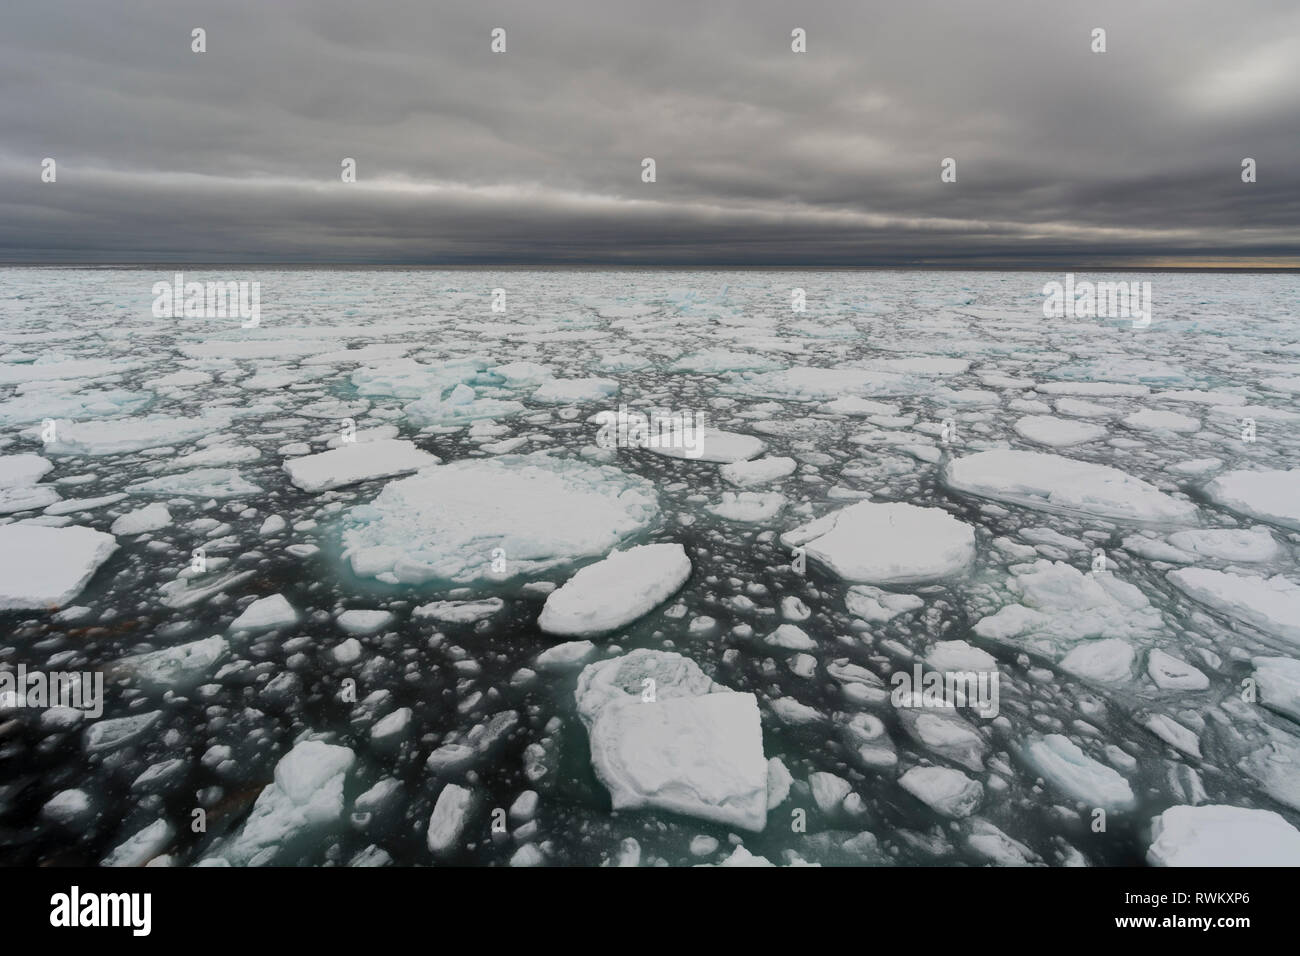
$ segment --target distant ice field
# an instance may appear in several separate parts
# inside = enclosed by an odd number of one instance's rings
[[[1291,275],[1123,274],[1086,279],[1152,282],[1152,320],[1044,317],[1045,273],[506,270],[184,270],[187,282],[260,282],[260,315],[155,316],[153,288],[177,270],[0,269],[0,863],[130,865],[1187,865],[1300,864],[1300,278]],[[71,674],[84,698],[54,699]]]

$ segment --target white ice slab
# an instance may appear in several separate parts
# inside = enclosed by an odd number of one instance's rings
[[[787,548],[804,547],[807,557],[829,568],[836,575],[851,582],[878,584],[913,583],[940,579],[962,572],[975,558],[974,529],[943,510],[901,503],[859,502],[828,514],[781,535],[781,541]]]
[[[1046,511],[1068,513],[1139,522],[1187,522],[1196,513],[1196,507],[1191,502],[1175,499],[1146,482],[1116,468],[1045,453],[1011,450],[988,450],[950,461],[941,472],[942,479],[949,488],[964,493]]]
[[[80,593],[98,569],[118,549],[113,535],[80,526],[50,527],[27,524],[0,525],[0,610],[31,610],[55,608],[66,604]]]
[[[1154,866],[1213,866],[1218,867],[1257,866],[1300,867],[1300,832],[1277,813],[1268,810],[1219,805],[1180,806],[1168,809],[1151,821],[1152,841],[1147,853],[1147,861]]]
[[[464,584],[505,580],[518,575],[530,575],[586,559],[601,557],[647,528],[658,518],[657,494],[650,482],[611,467],[540,454],[527,456],[509,455],[483,460],[468,459],[426,469],[414,476],[389,482],[371,504],[352,508],[345,519],[345,558],[357,575],[414,583],[440,580]]]
[[[558,635],[583,637],[602,634],[622,628],[646,614],[682,587],[691,574],[691,563],[682,546],[676,542],[646,545],[615,552],[605,559],[580,570],[561,587],[550,594],[538,620],[539,627],[545,632]]]
[[[372,479],[408,474],[426,466],[440,464],[440,459],[416,447],[413,442],[395,439],[347,443],[333,450],[286,460],[283,466],[292,483],[300,489],[311,492],[320,492]]]

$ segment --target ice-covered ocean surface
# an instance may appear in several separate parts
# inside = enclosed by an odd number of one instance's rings
[[[78,675],[103,708],[53,707],[30,689],[0,698],[0,858],[6,863],[404,865],[981,864],[1300,863],[1300,281],[1294,276],[1188,275],[1118,276],[1152,281],[1153,321],[1043,317],[1044,274],[576,271],[269,271],[186,274],[187,281],[260,281],[260,324],[229,317],[155,318],[153,286],[170,271],[0,269],[0,677]],[[647,447],[635,416],[656,409],[667,447]],[[929,693],[955,676],[990,696]]]

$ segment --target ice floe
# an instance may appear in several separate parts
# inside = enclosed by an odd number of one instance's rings
[[[925,508],[903,503],[860,502],[830,513],[781,535],[781,543],[788,548],[803,548],[808,557],[849,582],[873,584],[915,583],[944,578],[961,572],[975,559],[975,530],[941,509]]]
[[[82,526],[50,527],[28,524],[0,525],[0,610],[31,609],[56,609],[78,596],[100,567],[118,549],[114,536]]]
[[[1206,497],[1219,506],[1240,514],[1300,531],[1300,467],[1288,470],[1231,471],[1220,475],[1208,482],[1204,489]]]
[[[426,466],[440,464],[438,458],[418,448],[410,441],[388,439],[375,441],[347,443],[331,451],[289,459],[283,466],[292,483],[300,489],[311,492],[320,492],[368,480],[407,474]]]
[[[1172,806],[1151,821],[1152,841],[1147,852],[1147,861],[1154,866],[1188,867],[1225,866],[1300,866],[1300,832],[1274,811],[1222,805]]]
[[[453,582],[460,584],[499,581],[519,575],[529,575],[603,555],[652,527],[659,515],[656,492],[649,482],[614,468],[536,453],[530,456],[505,456],[484,460],[467,460],[431,467],[416,475],[390,482],[370,504],[353,507],[347,514],[343,536],[346,558],[354,574],[398,583]]]
[[[1150,484],[1115,468],[1044,453],[1007,450],[989,450],[955,459],[947,463],[942,472],[944,482],[955,491],[1040,510],[1082,514],[1105,518],[1138,522],[1177,522],[1190,520],[1197,510],[1193,503],[1171,497]]]
[[[638,619],[666,600],[682,587],[691,573],[691,563],[680,543],[644,545],[616,552],[598,562],[582,568],[562,586],[549,595],[538,621],[538,626],[547,633],[568,636],[593,636],[616,630]]]
[[[752,694],[734,692],[714,684],[693,662],[676,654],[637,650],[627,655],[590,665],[581,672],[575,694],[580,715],[589,732],[593,769],[609,791],[615,809],[653,807],[753,831],[761,831],[766,824],[768,764],[764,755],[757,702]]]

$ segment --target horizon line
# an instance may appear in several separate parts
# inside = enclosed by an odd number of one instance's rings
[[[233,269],[290,270],[478,270],[691,271],[827,271],[970,272],[1039,272],[1046,273],[1131,272],[1279,274],[1300,273],[1300,263],[1271,265],[1257,262],[1234,264],[1219,260],[1204,264],[1030,264],[947,264],[941,263],[860,265],[793,263],[783,264],[691,263],[522,262],[518,261],[465,263],[314,261],[224,260],[107,262],[103,261],[56,261],[0,260],[0,268],[140,270]]]

